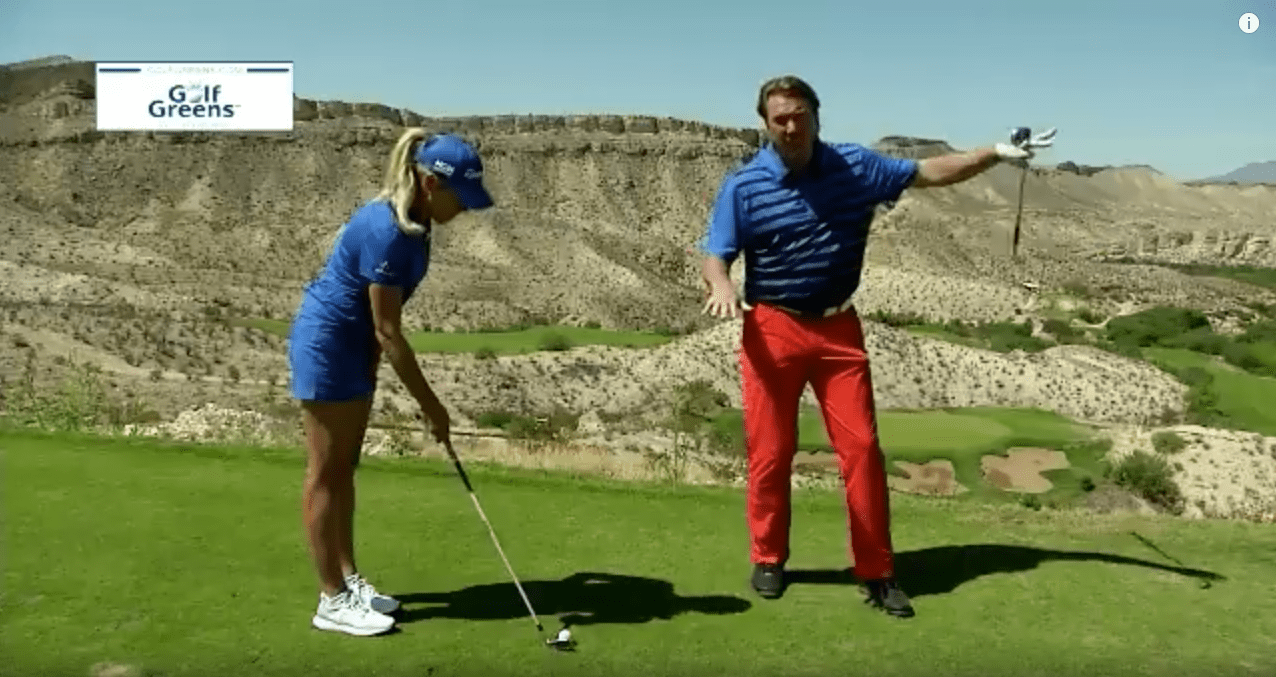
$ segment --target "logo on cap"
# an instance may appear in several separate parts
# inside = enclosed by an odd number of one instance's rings
[[[472,169],[468,169],[464,174],[464,179],[470,180],[481,179],[483,174],[482,170]]]
[[[443,174],[449,177],[453,175],[455,168],[450,164],[436,158],[432,166]]]

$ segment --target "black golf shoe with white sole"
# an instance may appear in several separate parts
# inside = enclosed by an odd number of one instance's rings
[[[784,575],[783,566],[778,564],[756,564],[751,577],[751,584],[754,590],[763,598],[774,599],[780,597],[784,590]]]
[[[866,602],[882,610],[891,615],[899,617],[912,617],[915,613],[910,601],[894,579],[879,579],[867,581],[864,586],[867,597]]]

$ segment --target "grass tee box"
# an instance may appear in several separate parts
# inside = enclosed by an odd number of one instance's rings
[[[1175,674],[1264,675],[1276,672],[1276,600],[1269,591],[1276,574],[1276,533],[1266,525],[1129,515],[1088,515],[891,496],[897,568],[919,614],[904,622],[868,608],[847,577],[845,506],[839,492],[798,491],[794,498],[792,584],[781,600],[759,600],[748,588],[747,538],[741,490],[611,483],[471,464],[467,470],[512,564],[547,627],[570,621],[578,653],[546,651],[459,480],[443,461],[371,457],[360,467],[356,535],[360,569],[404,603],[397,634],[359,639],[310,629],[317,592],[299,520],[303,458],[299,449],[269,450],[0,431],[4,459],[5,551],[1,673],[19,675],[435,675],[704,675],[730,677],[855,674],[907,677],[918,675],[1168,677]]]

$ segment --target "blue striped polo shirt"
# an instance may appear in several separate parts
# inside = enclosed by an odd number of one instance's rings
[[[817,140],[811,163],[804,174],[793,177],[770,143],[763,147],[745,165],[729,173],[722,183],[701,249],[730,265],[742,251],[745,255],[745,302],[768,302],[803,311],[817,311],[840,304],[852,295],[859,285],[868,235],[876,204],[896,201],[913,180],[918,164],[917,160],[891,157],[854,143],[828,144]]]

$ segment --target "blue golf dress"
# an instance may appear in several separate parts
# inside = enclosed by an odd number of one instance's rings
[[[292,396],[300,400],[342,401],[368,396],[375,390],[375,384],[370,368],[376,345],[368,288],[372,283],[402,288],[405,304],[428,271],[431,236],[411,236],[398,229],[391,205],[384,201],[371,201],[359,208],[343,226],[325,266],[317,278],[306,285],[289,333],[288,354],[291,374],[290,385]]]

